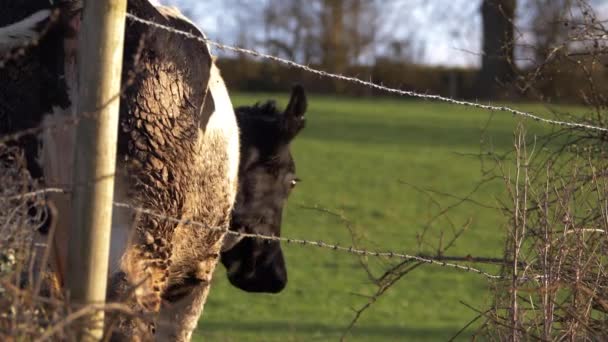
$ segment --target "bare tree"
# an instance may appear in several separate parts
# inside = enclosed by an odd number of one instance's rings
[[[482,19],[482,48],[483,52],[481,69],[478,76],[476,90],[476,95],[480,97],[490,97],[495,95],[499,86],[509,82],[513,79],[514,73],[514,27],[516,4],[516,0],[483,0],[480,8]]]
[[[322,64],[327,68],[331,70],[340,71],[346,66],[348,54],[347,50],[348,48],[345,36],[345,26],[344,22],[345,12],[345,0],[322,0],[321,25],[322,29],[321,40],[321,44],[323,53]]]
[[[532,53],[535,64],[543,63],[551,53],[552,50],[567,40],[568,30],[568,25],[565,19],[572,7],[574,2],[573,0],[529,0],[526,5],[526,12],[531,14],[531,19],[530,32],[532,35]]]
[[[363,58],[370,54],[375,54],[376,45],[382,39],[379,34],[380,21],[384,22],[381,12],[381,6],[377,1],[369,0],[351,0],[347,1],[346,16],[346,36],[349,47],[349,60],[353,63],[361,63]]]
[[[293,0],[289,1],[281,0],[268,0],[266,6],[263,11],[264,29],[263,41],[262,43],[270,53],[278,56],[282,56],[292,60],[300,61],[307,64],[313,62],[314,55],[319,52],[315,45],[317,33],[315,31],[315,17],[316,15],[313,4],[302,0]]]
[[[263,40],[262,44],[270,53],[305,63],[319,63],[331,70],[339,71],[349,65],[358,63],[367,56],[374,54],[377,41],[379,36],[377,33],[380,20],[380,2],[373,0],[369,1],[357,0],[267,0],[263,11],[264,29]]]

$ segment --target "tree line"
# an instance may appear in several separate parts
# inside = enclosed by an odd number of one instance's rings
[[[528,72],[536,67],[545,65],[557,54],[567,54],[574,46],[569,43],[575,19],[581,16],[583,0],[479,0],[473,13],[463,13],[461,3],[451,2],[413,0],[404,3],[395,1],[368,0],[273,0],[256,1],[231,0],[230,7],[235,9],[240,23],[237,34],[239,44],[263,49],[270,54],[296,61],[303,64],[316,66],[335,73],[359,72],[359,76],[375,78],[374,71],[385,70],[380,74],[396,78],[380,80],[398,87],[406,87],[463,97],[490,98],[529,91],[528,86],[523,84],[529,81]],[[478,66],[467,70],[441,67],[435,68],[435,74],[429,75],[429,67],[425,65],[425,56],[433,54],[434,46],[423,41],[429,37],[428,32],[422,32],[413,18],[415,13],[422,13],[432,28],[443,26],[454,32],[464,27],[480,31],[479,51],[470,51],[478,60]],[[437,85],[427,89],[422,89],[424,81],[397,79],[399,65],[404,70],[418,69],[417,78],[430,77]],[[465,44],[471,35],[454,36],[454,45]],[[259,77],[282,78],[279,76],[259,75]],[[560,85],[550,85],[551,93]],[[346,87],[335,84],[336,91]],[[238,81],[239,75],[227,78]],[[243,74],[252,76],[252,69]],[[479,21],[472,19],[476,14]],[[267,81],[257,80],[261,84]]]

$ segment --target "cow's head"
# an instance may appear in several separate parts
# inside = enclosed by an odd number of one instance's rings
[[[288,107],[283,112],[277,109],[274,101],[270,101],[250,107],[240,107],[235,110],[241,134],[241,152],[239,172],[239,187],[231,223],[231,230],[239,232],[280,236],[282,212],[288,196],[299,181],[296,176],[295,165],[290,149],[290,143],[305,125],[304,115],[307,107],[305,92],[301,86],[294,86]],[[248,238],[241,239],[228,235],[225,240],[220,259],[227,269],[229,281],[237,287],[248,292],[279,292],[286,286],[287,274],[285,263],[279,242]]]

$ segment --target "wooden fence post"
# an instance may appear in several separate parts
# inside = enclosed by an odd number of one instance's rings
[[[78,94],[77,113],[84,116],[77,125],[74,165],[72,204],[73,209],[68,256],[67,285],[71,302],[78,305],[101,304],[105,303],[113,199],[115,166],[119,110],[126,6],[127,0],[85,0],[78,45]],[[92,341],[102,339],[104,312],[99,310],[90,321],[83,322],[76,327],[79,341]]]

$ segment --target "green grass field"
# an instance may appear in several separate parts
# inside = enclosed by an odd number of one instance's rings
[[[496,113],[488,123],[491,113],[469,108],[396,99],[349,99],[310,95],[307,127],[292,145],[299,176],[303,181],[292,194],[284,217],[283,236],[351,245],[351,236],[344,222],[330,215],[304,207],[316,206],[340,213],[353,222],[357,232],[363,236],[365,247],[407,253],[434,252],[442,233],[445,241],[453,235],[446,217],[432,222],[426,239],[429,244],[420,250],[416,236],[439,210],[434,200],[446,208],[457,199],[433,194],[433,199],[411,186],[432,189],[458,196],[466,196],[482,179],[479,157],[483,129],[488,125],[484,141],[498,152],[511,149],[514,130],[519,120],[506,113]],[[232,287],[227,281],[224,268],[218,267],[209,299],[196,336],[198,341],[337,341],[353,316],[353,310],[367,302],[361,295],[371,295],[374,289],[355,256],[312,247],[284,246],[289,272],[288,288],[278,295],[249,294]],[[426,264],[405,277],[366,312],[350,336],[350,341],[444,341],[449,339],[477,314],[460,302],[485,310],[491,302],[491,295],[484,277]],[[495,211],[466,203],[448,212],[456,227],[471,222],[467,231],[448,254],[501,257],[506,219]],[[506,195],[502,181],[494,181],[483,186],[472,198],[487,205],[498,205],[497,199]],[[286,104],[287,95],[241,94],[233,97],[234,105],[249,104],[271,97],[278,98],[282,106]],[[520,106],[524,109],[542,111],[541,106]],[[470,337],[471,329],[463,337]]]

